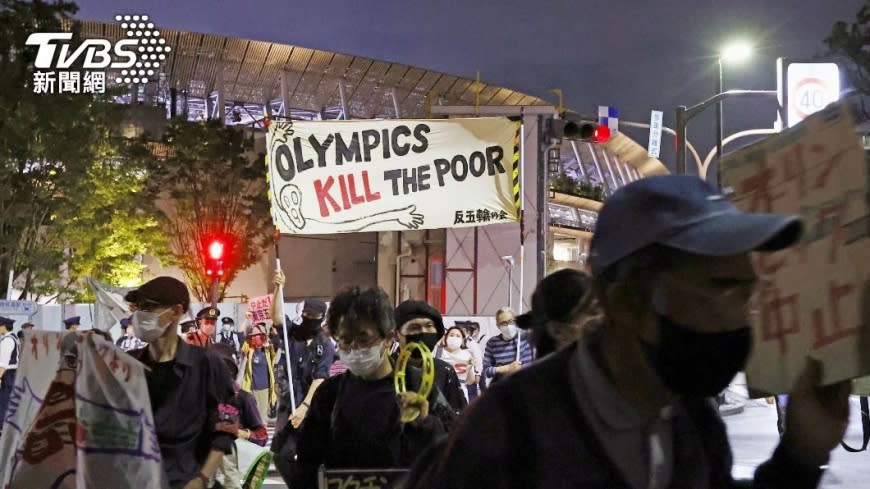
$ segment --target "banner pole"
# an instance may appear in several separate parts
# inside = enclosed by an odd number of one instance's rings
[[[524,156],[525,126],[521,121],[520,128],[520,148],[519,163],[520,185],[520,242],[519,265],[519,297],[518,314],[522,314],[524,309],[524,260],[525,256],[524,247],[525,236],[524,227],[524,206],[525,198],[524,194],[525,190],[524,179],[525,175],[524,166],[525,159]]]
[[[286,373],[287,371],[288,384],[291,400],[291,412],[296,409],[296,401],[293,378],[293,374],[291,369],[290,352],[290,346],[288,334],[289,326],[285,312],[283,284],[278,286],[280,291],[277,295],[279,303],[276,309],[283,327],[282,331],[284,343],[284,354]],[[276,268],[277,272],[281,272],[280,258],[278,256],[278,243],[276,239]]]

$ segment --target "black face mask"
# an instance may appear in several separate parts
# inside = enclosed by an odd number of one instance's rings
[[[679,324],[663,315],[658,315],[659,333],[659,343],[656,347],[640,339],[641,347],[658,375],[666,386],[674,392],[682,395],[708,397],[715,396],[725,389],[736,374],[744,368],[752,348],[752,330],[747,326],[731,331],[712,333],[701,333]]]
[[[320,330],[321,329],[322,319],[303,318],[302,322],[292,330],[292,335],[294,339],[304,341],[315,337]]]
[[[431,351],[433,352],[441,336],[439,333],[418,333],[414,334],[406,335],[406,343],[418,342],[424,345]],[[421,356],[420,351],[415,349],[412,353],[412,358],[420,358]]]

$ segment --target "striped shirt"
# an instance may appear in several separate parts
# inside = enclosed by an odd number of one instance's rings
[[[483,370],[486,377],[496,377],[496,367],[509,364],[517,360],[517,341],[520,340],[520,360],[524,367],[533,361],[533,357],[531,345],[526,339],[519,340],[520,335],[516,334],[512,340],[505,340],[501,335],[497,335],[491,338],[487,341],[483,361]]]

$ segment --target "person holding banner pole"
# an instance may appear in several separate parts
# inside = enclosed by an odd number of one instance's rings
[[[316,299],[308,299],[303,302],[300,324],[292,324],[286,315],[273,317],[273,325],[281,330],[284,337],[282,344],[285,367],[289,368],[288,383],[292,388],[289,396],[280,396],[276,416],[276,429],[280,431],[288,421],[296,428],[301,424],[307,412],[314,394],[324,380],[329,377],[329,369],[335,358],[335,348],[323,330],[322,325],[327,309],[326,303]],[[283,274],[276,276],[276,281],[283,285]]]

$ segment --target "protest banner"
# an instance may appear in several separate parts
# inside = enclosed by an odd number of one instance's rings
[[[0,440],[0,486],[7,487],[15,464],[13,458],[22,441],[23,435],[31,425],[43,403],[50,384],[55,380],[57,367],[60,361],[61,341],[64,333],[37,331],[25,331],[19,354],[19,363],[15,384],[6,417],[3,421],[2,436]]]
[[[267,153],[273,218],[280,232],[287,234],[327,234],[364,231],[382,231],[463,227],[515,221],[519,218],[519,124],[504,118],[476,118],[432,120],[291,121],[274,121],[268,127]]]
[[[809,117],[801,124],[724,157],[721,164],[724,185],[734,190],[734,202],[744,211],[800,214],[805,226],[803,238],[797,246],[772,254],[754,255],[759,284],[753,300],[754,350],[746,372],[750,387],[768,393],[787,393],[805,366],[808,356],[823,363],[823,384],[870,375],[870,249],[868,203],[868,170],[864,150],[859,144],[853,119],[846,104],[835,104]]]
[[[4,488],[28,489],[112,487],[168,488],[164,474],[142,365],[101,337],[86,333],[27,332],[25,336],[14,396],[0,442]]]
[[[76,400],[75,409],[77,433],[76,443],[77,457],[76,481],[79,488],[101,487],[162,488],[169,487],[161,463],[161,457],[143,365],[99,335],[79,336],[78,351],[79,371],[76,377]]]
[[[267,326],[271,324],[272,319],[271,315],[272,301],[272,296],[270,295],[263,296],[250,299],[248,303],[248,310],[252,324],[255,324],[259,322],[263,322],[267,323]]]

